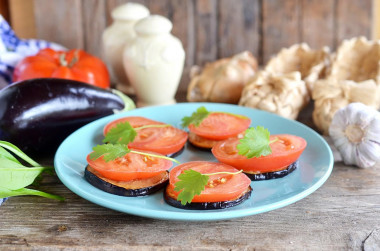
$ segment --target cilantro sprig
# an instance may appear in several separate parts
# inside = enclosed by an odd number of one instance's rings
[[[182,122],[181,125],[183,128],[187,127],[191,124],[192,124],[197,127],[198,126],[202,123],[203,120],[207,118],[210,114],[215,113],[222,113],[227,114],[241,118],[247,118],[247,117],[242,115],[226,112],[211,112],[207,110],[204,106],[200,106],[195,112],[193,112],[191,116],[186,116],[182,118]]]
[[[187,127],[191,124],[196,125],[194,126],[199,126],[204,119],[208,117],[211,112],[209,112],[204,106],[200,106],[195,112],[193,112],[191,116],[186,116],[182,118],[182,122],[181,126],[183,127]]]
[[[229,174],[234,175],[238,174],[242,172],[242,170],[235,172],[219,172],[204,174],[191,169],[186,170],[178,176],[179,181],[176,181],[174,191],[180,191],[179,196],[178,194],[177,200],[181,202],[182,205],[186,205],[186,204],[191,202],[195,195],[200,195],[205,188],[208,183],[210,176],[220,174]]]
[[[107,162],[114,160],[118,158],[122,157],[128,153],[134,153],[147,156],[158,158],[166,159],[174,162],[178,164],[180,164],[180,162],[173,158],[168,157],[166,156],[155,154],[142,152],[134,150],[129,149],[127,145],[125,144],[116,144],[106,143],[108,144],[97,145],[93,148],[93,152],[89,154],[90,159],[95,160],[103,156],[104,161]]]
[[[172,125],[166,124],[157,124],[147,125],[139,127],[133,128],[129,122],[125,121],[126,122],[122,122],[118,123],[106,133],[104,140],[103,138],[103,143],[122,144],[127,144],[134,141],[134,140],[137,135],[137,131],[147,128],[157,128],[168,127]]]
[[[261,126],[257,126],[256,128],[253,127],[246,130],[243,138],[238,141],[240,142],[237,146],[239,156],[240,155],[245,156],[248,158],[258,157],[262,156],[266,156],[272,153],[270,145],[279,139],[275,139],[270,142],[270,134],[269,130]]]

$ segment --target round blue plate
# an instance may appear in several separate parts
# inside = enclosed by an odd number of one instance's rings
[[[210,103],[181,103],[173,105],[141,108],[126,112],[105,117],[80,128],[63,141],[56,153],[54,162],[56,171],[59,178],[69,189],[81,197],[104,207],[130,214],[158,219],[196,221],[229,219],[257,214],[283,207],[302,199],[315,191],[328,179],[333,167],[333,156],[330,148],[323,138],[317,133],[303,124],[277,116],[277,115],[258,110],[234,105]],[[300,158],[300,167],[286,177],[267,181],[256,181],[251,183],[253,191],[250,199],[235,207],[219,210],[186,210],[175,208],[165,203],[163,199],[163,191],[144,197],[123,197],[107,193],[92,186],[83,178],[87,154],[91,152],[94,146],[102,143],[103,136],[102,134],[103,128],[108,122],[124,116],[143,116],[180,127],[181,119],[185,116],[190,116],[196,109],[203,105],[210,111],[225,111],[245,115],[251,118],[252,122],[251,126],[261,125],[269,129],[272,135],[285,133],[297,135],[306,139],[308,145]],[[211,153],[186,145],[185,150],[176,159],[183,163],[188,161],[203,160],[216,161]]]

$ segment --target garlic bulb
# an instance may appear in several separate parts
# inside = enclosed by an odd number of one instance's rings
[[[355,165],[362,168],[367,168],[373,166],[380,161],[380,113],[374,109],[361,103],[352,103],[347,106],[337,111],[333,118],[329,128],[329,133],[335,145],[341,154],[345,164],[350,165]]]

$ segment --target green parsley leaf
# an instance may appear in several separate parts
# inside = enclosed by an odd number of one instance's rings
[[[195,126],[199,126],[200,124],[211,112],[209,112],[203,105],[196,110],[196,112],[193,112],[191,116],[184,116],[186,117],[182,118],[182,122],[181,126],[184,127],[186,127],[192,124]]]
[[[126,122],[117,123],[116,126],[110,129],[105,136],[104,140],[103,138],[103,143],[108,143],[117,144],[115,143],[123,144],[127,144],[133,141],[135,138],[137,134],[136,130],[132,127],[130,123],[126,121]]]
[[[264,156],[268,155],[272,153],[270,146],[270,139],[269,141],[270,132],[262,126],[258,126],[255,128],[250,128],[246,130],[244,138],[240,139],[240,143],[237,146],[239,156],[240,155],[247,156],[245,157],[249,158]]]
[[[209,176],[200,173],[191,169],[188,169],[178,176],[179,181],[175,183],[175,187],[174,190],[177,191],[181,191],[179,195],[178,196],[177,200],[181,201],[182,206],[188,204],[186,203],[191,203],[192,200],[195,195],[199,195],[205,188],[209,179]]]
[[[128,147],[127,145],[117,144],[101,144],[103,145],[98,145],[94,147],[93,146],[93,151],[90,155],[90,159],[94,160],[100,158],[102,155],[106,162],[108,162],[117,158],[122,157],[131,151]]]

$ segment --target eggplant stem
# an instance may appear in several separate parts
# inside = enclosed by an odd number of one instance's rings
[[[115,89],[111,89],[112,93],[113,93],[120,97],[122,100],[124,104],[124,109],[120,110],[118,110],[114,109],[113,112],[116,113],[125,112],[136,108],[135,104],[132,99],[127,96],[120,91]]]

